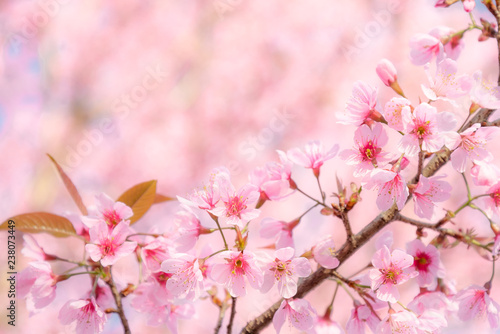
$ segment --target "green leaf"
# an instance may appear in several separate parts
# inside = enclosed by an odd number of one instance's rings
[[[88,212],[76,187],[69,177],[67,175],[62,168],[55,160],[51,155],[47,154],[48,156],[52,161],[56,167],[62,179],[65,186],[68,191],[81,212],[84,216],[88,216]]]
[[[19,215],[9,218],[0,225],[0,230],[6,230],[9,228],[8,223],[10,220],[15,221],[14,230],[29,233],[41,233],[43,232],[48,233],[56,237],[78,236],[71,222],[67,218],[50,213],[44,212],[33,212]]]
[[[151,180],[153,181],[144,182],[136,185],[130,188],[123,193],[117,200],[124,203],[132,209],[134,214],[130,219],[131,224],[135,223],[138,220],[148,211],[151,206],[155,201],[156,195],[156,180]]]

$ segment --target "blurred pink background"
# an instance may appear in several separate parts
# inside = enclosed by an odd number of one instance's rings
[[[252,169],[276,158],[275,149],[287,150],[318,138],[328,147],[339,142],[341,149],[350,148],[355,127],[337,125],[335,113],[342,111],[356,79],[379,87],[381,106],[394,94],[383,86],[375,74],[375,67],[380,58],[388,58],[396,65],[400,84],[414,103],[423,96],[419,85],[427,82],[423,69],[410,65],[408,41],[416,33],[426,33],[440,24],[458,30],[467,27],[468,17],[459,4],[447,9],[434,9],[434,1],[373,0],[337,1],[320,0],[272,1],[259,0],[157,1],[79,1],[57,0],[31,1],[12,0],[0,3],[0,153],[1,196],[0,209],[4,219],[23,212],[47,211],[59,214],[76,210],[46,153],[51,154],[66,170],[88,205],[94,204],[94,195],[104,192],[115,198],[124,190],[139,182],[158,179],[158,192],[167,195],[185,195],[202,183],[212,168],[225,164],[231,171],[234,184],[242,186]],[[80,278],[80,291],[72,281],[62,283],[55,303],[30,319],[20,300],[15,330],[7,326],[3,310],[0,331],[11,333],[65,333],[56,320],[59,307],[69,298],[78,298],[89,289],[88,279]],[[442,253],[450,277],[456,278],[458,289],[473,283],[481,285],[490,277],[492,267],[473,251],[461,246]],[[495,41],[477,42],[478,31],[465,36],[466,47],[458,62],[461,74],[480,69],[495,82],[498,69]],[[313,213],[297,228],[297,254],[312,246],[320,235],[334,234],[339,245],[346,239],[340,221]],[[292,220],[311,205],[303,198],[296,194],[284,203],[267,203],[254,229],[254,245],[261,246],[271,243],[257,238],[258,223],[264,216]],[[277,299],[277,295],[265,296],[257,292],[239,300],[235,326],[238,330],[253,316],[263,311]],[[197,304],[197,319],[179,323],[180,333],[213,332],[218,311],[206,300]],[[347,186],[353,179],[350,169],[337,158],[325,165],[321,177],[327,194],[337,190],[333,179],[337,173]],[[135,228],[145,231],[154,224],[168,228],[177,203],[156,205]],[[359,208],[352,212],[353,229],[357,232],[377,214],[373,192],[365,191]],[[490,237],[487,222],[471,210],[465,210],[455,221],[459,226],[476,228],[479,233]],[[339,270],[347,276],[370,262],[374,248],[371,242]],[[322,314],[333,292],[333,283],[327,282],[307,297]],[[39,234],[38,239],[43,246],[56,252],[68,252],[73,241]],[[133,332],[164,333],[166,328],[145,328],[145,318],[127,306]],[[459,189],[443,207],[453,209],[464,200],[463,185],[450,167],[443,170]],[[345,326],[352,302],[340,291],[333,317]],[[395,222],[389,228],[396,232],[396,246],[401,247],[414,237],[414,229]],[[294,168],[294,179],[312,194],[317,190],[310,172]],[[113,315],[104,333],[118,333],[122,331],[118,318]],[[18,271],[27,264],[20,254],[22,237],[18,232]],[[470,328],[458,322],[450,327],[449,332],[468,332]],[[6,304],[6,281],[1,279],[0,307]],[[492,19],[479,3],[474,15]],[[136,268],[123,266],[123,272],[133,280]],[[408,284],[407,302],[418,290],[417,286]],[[493,285],[493,298],[500,302],[499,286]],[[0,273],[8,272],[1,259]],[[77,258],[80,250],[71,250]],[[405,212],[412,213],[411,203]]]

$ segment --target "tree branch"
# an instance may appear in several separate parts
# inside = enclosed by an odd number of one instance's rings
[[[227,334],[231,334],[232,332],[232,328],[236,311],[236,302],[237,298],[233,297],[230,298],[232,298],[231,307],[231,312],[229,322],[227,328]]]
[[[397,213],[397,206],[393,205],[390,209],[382,213],[373,220],[358,233],[353,236],[357,242],[355,247],[347,240],[340,248],[337,255],[340,265],[344,262],[379,231],[395,219]],[[305,279],[298,287],[297,293],[294,298],[302,298],[326,279],[332,275],[333,270],[324,268],[320,268],[311,275]],[[246,326],[242,329],[241,333],[257,333],[268,325],[271,321],[274,314],[281,304],[282,298],[254,319],[248,322]],[[449,161],[451,153],[452,152],[445,147],[435,154],[422,171],[422,175],[429,177],[433,175],[444,165]],[[472,124],[486,122],[494,110],[484,109],[480,109],[476,114],[465,126],[464,130],[470,127]],[[417,183],[418,175],[416,175],[410,182],[414,184]]]
[[[126,317],[124,312],[123,307],[121,296],[117,289],[112,277],[111,270],[110,271],[110,276],[106,283],[107,283],[110,288],[114,298],[117,308],[117,312],[124,328],[124,334],[131,334],[127,318]]]

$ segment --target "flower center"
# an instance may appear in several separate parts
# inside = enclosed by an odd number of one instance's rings
[[[105,211],[103,215],[104,219],[107,223],[110,226],[114,226],[118,224],[121,220],[120,216],[117,214],[115,210],[107,210],[109,211]]]
[[[495,204],[497,207],[500,206],[500,188],[498,188],[495,192],[491,193],[490,196],[493,200]]]
[[[227,217],[234,216],[238,216],[240,219],[241,212],[247,208],[246,204],[245,206],[245,201],[242,196],[233,196],[226,204]]]
[[[383,284],[391,283],[395,285],[397,284],[399,277],[402,273],[402,270],[391,265],[389,268],[385,269],[380,269],[381,273],[385,276]]]
[[[116,247],[116,244],[111,240],[107,239],[105,242],[100,245],[100,247],[102,254],[107,255],[114,255]]]
[[[421,252],[419,254],[418,252],[414,258],[414,264],[418,271],[428,271],[428,267],[431,265],[432,261],[429,255],[425,253]]]
[[[423,139],[426,136],[430,134],[430,125],[429,127],[430,121],[426,121],[424,122],[420,121],[415,125],[417,125],[415,130],[414,131],[418,137],[419,139]]]

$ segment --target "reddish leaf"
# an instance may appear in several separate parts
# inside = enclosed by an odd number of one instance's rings
[[[153,204],[156,204],[161,203],[167,201],[171,201],[176,200],[176,198],[165,196],[160,194],[156,194]]]
[[[81,212],[84,216],[88,216],[88,212],[77,189],[71,180],[63,170],[62,168],[55,160],[51,155],[47,154],[48,156],[52,161],[55,165],[62,179],[65,186],[68,191]]]
[[[155,201],[156,195],[156,180],[152,180],[154,181],[150,181],[138,184],[127,190],[116,200],[124,203],[130,207],[133,211],[134,215],[130,219],[131,224],[132,224],[142,217],[149,209]]]
[[[12,217],[5,221],[0,226],[0,230],[8,230],[9,228],[8,222],[11,220],[15,222],[14,230],[29,233],[40,233],[45,232],[57,237],[78,236],[71,222],[67,218],[46,212],[36,212],[32,213],[23,214]]]

